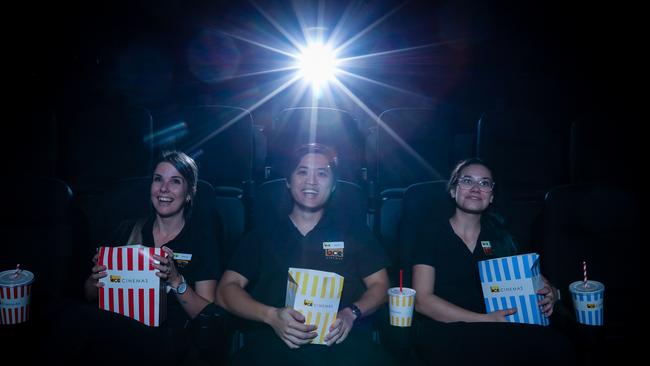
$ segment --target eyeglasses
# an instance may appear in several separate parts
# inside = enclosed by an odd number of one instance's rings
[[[462,189],[468,190],[473,188],[476,185],[478,185],[478,189],[483,192],[490,192],[493,190],[495,183],[488,179],[483,179],[476,181],[471,178],[467,177],[462,177],[458,179],[457,185]]]

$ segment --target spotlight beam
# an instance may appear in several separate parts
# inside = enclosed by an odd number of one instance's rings
[[[299,49],[299,42],[292,37],[290,33],[285,30],[282,26],[265,11],[258,5],[254,1],[250,0],[250,2],[266,19],[270,23],[295,47],[293,48]]]
[[[374,22],[357,34],[338,47],[335,51],[338,54],[344,49],[352,43],[363,36],[371,30],[380,24],[389,17],[406,4],[407,3],[402,3]]]
[[[225,124],[216,130],[212,132],[205,137],[194,145],[188,149],[189,151],[193,151],[197,149],[202,145],[222,132],[231,126],[245,116],[258,108],[270,99],[290,86],[298,80],[299,80],[299,76],[296,75],[273,91],[268,94],[263,98],[254,104],[247,108],[244,107],[245,111],[236,116]]]
[[[321,0],[319,0],[317,16],[317,26],[319,30],[319,31],[316,37],[316,41],[319,42],[324,43],[323,34],[324,25],[325,1]]]
[[[338,36],[347,20],[350,16],[352,11],[352,6],[356,3],[350,2],[346,7],[341,17],[338,21],[328,40],[329,44],[339,44]]]
[[[446,44],[455,43],[463,40],[453,40],[455,41],[439,42],[422,45],[404,48],[392,50],[383,51],[374,53],[344,58],[339,59],[339,61],[344,62],[363,59],[373,57],[381,56],[398,53],[412,51],[425,48],[438,46]]]
[[[415,96],[419,98],[428,99],[433,99],[422,95],[412,92],[408,90],[399,88],[386,83],[380,82],[376,80],[359,75],[339,68],[336,72],[371,83],[397,91],[406,94]]]
[[[212,82],[217,82],[230,80],[247,77],[260,75],[273,73],[285,71],[294,70],[298,68],[295,66],[288,66],[290,67],[276,68],[278,69],[263,70],[263,71],[247,73],[224,77],[212,79],[208,81]]]
[[[293,0],[291,1],[293,10],[297,20],[300,26],[301,32],[302,30],[303,39],[307,40],[308,38],[306,31],[307,27],[308,28],[304,18],[298,8],[298,4],[301,0]]]
[[[362,109],[367,114],[376,122],[378,126],[384,129],[391,137],[420,163],[424,168],[435,176],[440,179],[441,175],[420,155],[401,138],[397,133],[384,123],[379,118],[375,113],[371,111],[369,107],[364,103],[342,83],[338,79],[334,79],[333,83],[340,89]]]
[[[223,34],[230,37],[249,43],[268,50],[287,56],[293,58],[298,57],[294,54],[266,45],[262,43],[258,42],[239,36],[230,33],[224,32],[220,32]]]

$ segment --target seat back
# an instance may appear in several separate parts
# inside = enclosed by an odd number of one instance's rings
[[[243,190],[235,187],[214,187],[215,194],[216,208],[222,221],[222,226],[221,259],[224,269],[234,252],[239,241],[245,232],[246,222],[246,217],[243,199]]]
[[[639,255],[641,243],[641,203],[639,199],[639,191],[626,186],[594,183],[566,185],[551,190],[546,196],[544,216],[545,220],[541,263],[543,272],[552,283],[562,291],[564,303],[571,308],[571,297],[568,291],[569,283],[583,279],[582,261],[587,263],[588,278],[602,282],[606,286],[605,301],[605,323],[611,329],[628,327],[638,321],[638,314],[635,310],[638,306],[638,293],[640,273]]]
[[[20,268],[32,272],[35,276],[31,296],[32,316],[40,309],[47,309],[49,301],[54,301],[68,295],[72,269],[81,265],[70,260],[73,255],[71,241],[73,228],[71,210],[72,192],[64,181],[50,178],[27,178],[10,187],[2,183],[1,187],[7,194],[5,200],[7,210],[0,212],[0,235],[4,244],[0,258],[0,271],[15,269],[18,263]],[[89,266],[85,269],[90,270]]]
[[[402,214],[403,196],[406,189],[400,188],[386,189],[380,193],[379,204],[379,208],[374,218],[375,220],[374,231],[385,252],[389,257],[391,261],[391,267],[387,268],[391,283],[397,283],[398,279],[400,261],[399,240],[399,225]]]
[[[61,176],[72,188],[75,194],[83,194],[102,190],[107,184],[123,177],[145,175],[150,171],[153,157],[153,148],[150,140],[153,130],[151,113],[144,108],[116,102],[88,103],[79,108],[77,104],[68,110],[58,111],[57,118],[61,126],[59,170]]]
[[[595,116],[590,116],[574,122],[571,127],[570,163],[571,183],[610,182],[615,182],[641,163],[640,147],[644,143],[640,141],[644,135],[637,123],[634,127],[635,122],[625,121],[618,121],[613,124],[614,119],[600,120]]]
[[[161,141],[160,146],[179,149],[189,154],[197,161],[201,174],[201,178],[214,186],[222,186],[243,188],[245,182],[252,180],[254,149],[254,142],[253,121],[251,113],[243,108],[219,105],[202,105],[183,108],[172,118],[157,129],[159,134],[163,131],[171,131],[166,141]],[[160,135],[161,140],[166,138]]]
[[[402,216],[399,225],[399,248],[400,266],[404,271],[404,278],[410,286],[411,280],[413,259],[411,255],[412,249],[415,245],[421,245],[421,238],[418,237],[419,228],[423,225],[429,225],[428,221],[451,217],[453,213],[454,207],[452,200],[446,190],[447,181],[442,180],[417,183],[409,186],[404,193],[402,209]]]
[[[282,177],[286,167],[282,165],[287,163],[295,150],[300,146],[307,143],[316,142],[330,146],[336,150],[338,159],[338,169],[340,179],[359,184],[362,180],[362,168],[365,167],[363,137],[357,122],[349,113],[338,109],[318,107],[301,107],[299,108],[289,108],[282,111],[274,121],[269,140],[267,163],[272,172],[269,178],[277,178]]]
[[[477,131],[477,155],[488,163],[500,185],[504,187],[510,194],[513,200],[536,198],[541,200],[546,192],[553,187],[568,182],[568,156],[570,131],[568,126],[558,123],[552,123],[527,110],[513,108],[496,110],[484,114],[478,122]]]
[[[379,117],[383,124],[372,128],[377,137],[368,139],[376,145],[370,147],[369,152],[372,156],[369,158],[371,170],[369,176],[376,181],[378,190],[399,187],[404,188],[411,184],[424,181],[440,179],[446,176],[450,170],[453,163],[454,141],[453,121],[450,111],[443,106],[436,108],[394,108],[382,112]]]

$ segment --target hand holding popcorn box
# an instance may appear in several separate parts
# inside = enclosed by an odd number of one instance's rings
[[[535,293],[544,287],[540,272],[539,255],[535,253],[528,254],[485,260],[478,263],[484,299],[487,313],[512,308],[517,308],[517,313],[505,317],[509,322],[535,324],[549,326],[549,319],[543,315],[537,302],[544,297]]]
[[[325,344],[324,339],[329,330],[330,325],[335,321],[338,310],[342,290],[345,278],[335,273],[297,268],[289,268],[287,286],[285,305],[301,313],[306,319],[305,324],[317,326],[317,337],[313,339],[311,343],[316,344]]]
[[[118,247],[99,247],[98,264],[107,267],[107,276],[98,280],[104,284],[99,290],[99,305],[101,309],[117,313],[136,320],[146,325],[156,327],[160,325],[166,316],[166,295],[163,281],[155,274],[157,270],[152,265],[159,262],[153,259],[153,255],[165,256],[165,252],[160,248],[147,247],[140,245],[130,245]]]

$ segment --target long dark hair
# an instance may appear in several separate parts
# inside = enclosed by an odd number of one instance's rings
[[[190,196],[190,200],[184,202],[184,214],[185,218],[189,218],[191,215],[194,200],[196,193],[198,178],[198,167],[193,158],[181,151],[172,150],[170,151],[165,151],[161,152],[154,165],[154,168],[164,161],[172,165],[183,177],[186,181],[188,186],[188,193]]]

